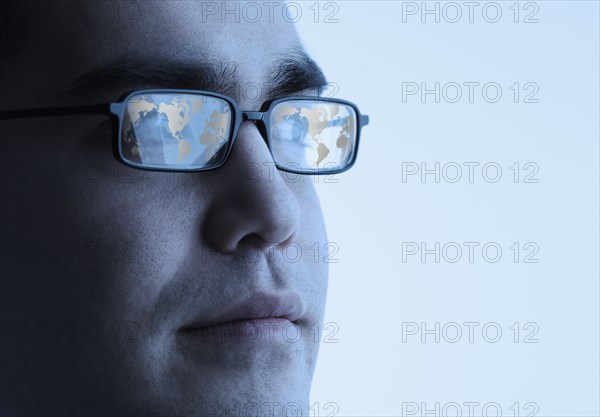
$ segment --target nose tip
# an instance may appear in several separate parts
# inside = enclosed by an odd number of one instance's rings
[[[227,253],[231,253],[249,247],[261,250],[265,250],[272,246],[287,245],[292,240],[299,225],[300,211],[295,198],[280,190],[274,190],[269,194],[258,192],[254,186],[253,189],[237,195],[237,198],[223,196],[209,211],[205,227],[205,238],[215,249]],[[275,195],[283,193],[284,197]],[[287,187],[284,183],[282,187]]]

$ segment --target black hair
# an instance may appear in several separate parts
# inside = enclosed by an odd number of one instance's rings
[[[4,66],[10,63],[23,49],[29,41],[31,37],[31,33],[32,23],[29,18],[33,16],[26,10],[32,10],[32,6],[27,6],[28,1],[10,0],[2,0],[0,3],[0,66]]]

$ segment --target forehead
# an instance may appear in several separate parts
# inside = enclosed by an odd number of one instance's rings
[[[103,55],[110,56],[115,54],[145,56],[156,54],[176,60],[217,60],[229,63],[235,62],[247,72],[254,71],[261,73],[268,67],[273,53],[300,48],[294,25],[280,18],[272,20],[265,18],[255,23],[241,16],[239,1],[223,2],[182,1],[159,1],[139,2],[137,17],[132,17],[137,23],[115,25],[117,29],[106,38],[104,27],[96,27],[94,36],[106,41]],[[223,12],[209,13],[212,9],[208,5],[219,8]]]
[[[149,0],[141,2],[118,1],[52,2],[26,2],[19,19],[29,19],[26,26],[32,35],[24,42],[22,51],[12,65],[12,69],[5,79],[13,85],[31,85],[32,79],[58,90],[67,88],[83,74],[116,62],[143,61],[158,68],[166,63],[182,63],[191,68],[209,63],[219,63],[224,66],[235,66],[235,81],[239,84],[264,83],[280,55],[302,52],[294,25],[283,19],[281,13],[270,13],[264,9],[262,19],[247,19],[242,10],[243,2],[203,2],[194,0],[162,1]]]

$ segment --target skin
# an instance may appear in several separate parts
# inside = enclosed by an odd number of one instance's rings
[[[322,323],[327,287],[326,264],[314,261],[310,246],[326,244],[324,222],[310,176],[287,176],[272,168],[272,158],[256,126],[244,122],[227,164],[215,171],[200,173],[166,173],[136,170],[122,164],[113,156],[111,121],[101,114],[0,121],[0,164],[2,168],[0,212],[2,271],[0,303],[2,325],[0,402],[26,407],[74,407],[95,406],[101,415],[217,415],[243,409],[251,403],[280,414],[297,406],[307,415],[310,385],[319,347],[315,340],[314,324]],[[237,83],[265,83],[276,53],[300,48],[295,28],[275,13],[276,21],[222,23],[218,18],[199,24],[199,2],[142,2],[137,24],[116,23],[105,17],[82,21],[77,13],[39,25],[27,48],[1,67],[2,90],[26,93],[4,95],[2,110],[116,101],[123,91],[103,90],[91,101],[59,96],[82,73],[111,61],[116,56],[155,56],[194,63],[209,59],[238,64]],[[302,336],[297,342],[259,340],[253,343],[181,341],[178,330],[195,317],[211,317],[252,292],[298,293],[305,311],[296,325]],[[242,110],[258,110],[264,97],[251,102],[233,93]],[[291,263],[283,254],[291,244],[303,250],[299,260]],[[163,88],[159,85],[131,86],[131,90],[142,87]],[[246,175],[248,165],[258,170]]]

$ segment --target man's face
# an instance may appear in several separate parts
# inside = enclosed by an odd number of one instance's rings
[[[107,410],[113,403],[122,407],[118,414],[197,415],[239,410],[257,403],[263,410],[302,407],[307,412],[310,383],[316,359],[327,284],[326,265],[315,257],[315,248],[323,249],[326,239],[319,204],[309,177],[275,171],[269,151],[254,123],[243,122],[228,162],[217,170],[199,173],[152,172],[126,167],[113,156],[113,122],[100,114],[2,121],[0,125],[2,278],[0,296],[2,331],[0,402],[43,406],[77,404]],[[220,15],[203,20],[201,2],[140,2],[135,24],[119,21],[98,2],[101,16],[85,19],[76,11],[59,16],[49,12],[48,22],[36,25],[36,33],[2,69],[2,110],[115,102],[124,91],[142,88],[194,88],[174,80],[168,85],[152,79],[153,70],[169,74],[170,66],[199,67],[209,63],[227,68],[219,82],[229,91],[214,91],[232,96],[243,110],[257,110],[267,97],[270,79],[282,56],[294,56],[302,52],[293,26],[275,12],[272,24],[266,16],[255,24],[231,16],[222,24]],[[129,78],[113,80],[109,69],[115,64],[144,62],[147,67],[138,84]],[[104,67],[102,81],[84,79],[86,93],[61,94],[75,86],[82,75]],[[234,325],[222,324],[210,329],[201,326],[255,315],[266,319]],[[318,86],[295,84],[289,92],[306,93]]]

